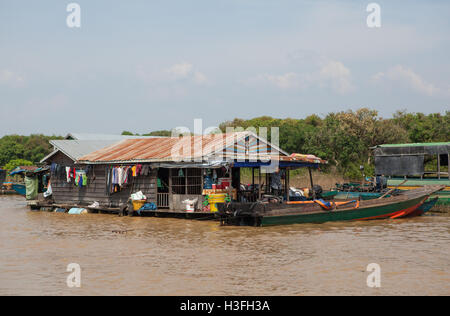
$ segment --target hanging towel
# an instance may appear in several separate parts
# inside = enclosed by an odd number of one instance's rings
[[[52,195],[52,191],[51,184],[49,184],[47,188],[47,191],[43,194],[45,198],[46,198]]]
[[[51,174],[54,175],[56,174],[57,169],[58,165],[57,164],[53,162],[51,165]]]
[[[117,181],[120,186],[122,186],[123,182],[123,175],[124,171],[122,167],[121,169],[120,166],[117,170],[118,176],[118,181]]]
[[[140,175],[144,176],[148,176],[149,172],[149,165],[144,165],[141,170],[140,173]]]
[[[71,177],[71,169],[70,167],[66,167],[66,172],[67,182],[70,183]]]
[[[137,164],[139,165],[136,165],[136,175],[134,176],[137,176],[141,174],[143,167],[141,164]]]

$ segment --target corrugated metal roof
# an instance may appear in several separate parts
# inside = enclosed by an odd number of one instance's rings
[[[187,161],[196,158],[200,158],[204,159],[217,153],[221,154],[224,148],[234,144],[249,135],[258,136],[250,132],[234,132],[236,133],[194,136],[179,138],[175,137],[144,139],[136,139],[124,140],[120,142],[82,157],[78,159],[79,162],[90,163],[98,163],[103,162],[118,163],[180,161]],[[286,153],[274,147],[274,149],[285,155]]]
[[[389,144],[379,145],[371,148],[375,157],[388,156],[402,156],[406,155],[415,156],[431,155],[435,155],[450,154],[450,142],[436,142],[434,143],[420,143],[398,144]]]
[[[421,147],[436,146],[445,146],[445,145],[449,146],[450,144],[450,142],[435,142],[431,143],[415,143],[397,144],[384,144],[373,147],[373,148],[380,147],[416,147],[423,146]]]
[[[65,138],[68,140],[115,140],[117,141],[127,139],[141,139],[146,138],[144,139],[153,138],[160,138],[160,136],[144,136],[126,135],[122,135],[102,134],[80,133],[69,133]]]
[[[75,161],[84,156],[88,154],[103,148],[114,144],[120,141],[117,140],[51,140],[50,144],[54,146],[55,150],[50,154],[46,157],[41,160],[41,163],[47,160],[59,151],[60,151],[70,158]]]

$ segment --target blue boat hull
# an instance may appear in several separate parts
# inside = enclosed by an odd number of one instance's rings
[[[19,184],[13,184],[12,186],[13,190],[14,190],[19,194],[23,196],[26,196],[26,189],[25,185]]]

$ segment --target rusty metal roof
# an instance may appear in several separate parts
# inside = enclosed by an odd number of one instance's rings
[[[236,132],[225,134],[217,134],[198,136],[171,137],[144,139],[127,139],[84,156],[78,159],[78,163],[124,163],[147,162],[186,161],[197,159],[201,161],[216,154],[222,154],[223,150],[250,135],[257,137],[271,146],[282,155],[288,155],[277,147],[273,146],[266,141],[260,138],[255,134],[251,132]],[[264,156],[274,155],[269,153]]]

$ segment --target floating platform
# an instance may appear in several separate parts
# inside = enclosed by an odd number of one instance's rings
[[[20,195],[14,190],[0,190],[0,195]]]
[[[108,207],[97,207],[97,208],[73,204],[59,204],[51,203],[43,201],[36,200],[32,200],[27,202],[27,206],[33,210],[52,211],[55,209],[66,209],[67,211],[72,208],[82,208],[86,209],[90,213],[97,213],[116,214],[120,216],[128,215],[129,216],[154,217],[183,218],[188,219],[213,220],[217,219],[216,213],[212,212],[206,212],[196,211],[192,212],[171,210],[169,209],[147,210],[141,211],[140,212],[134,210],[132,214],[123,214],[120,208]]]

